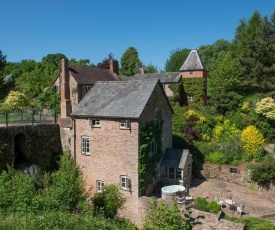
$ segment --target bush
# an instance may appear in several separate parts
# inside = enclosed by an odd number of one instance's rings
[[[252,171],[251,174],[251,179],[256,182],[263,186],[268,186],[268,184],[273,183],[275,182],[275,160],[267,159],[261,163],[254,166]]]
[[[208,201],[204,198],[200,197],[196,197],[194,200],[195,207],[199,210],[204,211],[209,211],[208,205]]]
[[[125,201],[120,192],[118,187],[114,185],[105,185],[102,193],[97,193],[92,199],[92,200],[94,207],[94,211],[99,214],[103,214],[108,218],[113,218],[115,217],[117,213],[119,208],[121,208],[121,207]]]
[[[192,229],[194,225],[201,224],[198,220],[205,217],[202,216],[198,216],[197,218],[193,218],[189,215],[191,215],[191,211],[187,210],[186,211],[184,215],[184,218],[179,208],[175,203],[172,203],[168,204],[165,200],[161,200],[159,203],[154,197],[151,202],[151,207],[150,205],[149,213],[145,219],[143,227],[143,230],[154,230],[165,229],[169,230],[188,229]]]
[[[216,202],[214,201],[212,201],[208,203],[207,206],[208,211],[212,213],[218,213],[221,209],[220,205]]]
[[[207,159],[211,162],[217,164],[223,164],[224,162],[224,154],[220,152],[212,152],[214,153],[210,153]]]
[[[257,130],[255,126],[250,125],[245,129],[243,131],[241,135],[241,139],[243,147],[243,150],[245,154],[252,156],[256,153],[263,150],[264,145],[265,141],[262,134]]]

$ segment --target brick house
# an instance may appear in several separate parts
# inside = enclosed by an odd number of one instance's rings
[[[141,225],[141,211],[143,204],[140,198],[143,194],[150,195],[153,191],[156,184],[162,181],[166,184],[178,184],[184,180],[191,177],[191,165],[192,159],[188,150],[176,150],[172,149],[172,117],[173,111],[171,107],[162,85],[158,79],[145,81],[119,81],[115,82],[108,81],[104,82],[100,81],[95,84],[71,114],[74,123],[73,127],[74,131],[73,139],[74,145],[73,155],[76,162],[81,168],[87,188],[91,188],[91,195],[97,192],[101,192],[104,185],[109,184],[116,184],[120,186],[121,190],[127,201],[120,213],[122,217],[130,219],[138,225]],[[149,122],[157,122],[159,118],[163,121],[163,131],[161,135],[162,143],[162,160],[157,164],[155,179],[146,185],[145,191],[141,192],[138,172],[140,139],[140,130]],[[155,143],[152,138],[151,143]]]
[[[110,60],[110,69],[103,69],[95,67],[81,66],[68,66],[68,59],[61,59],[61,67],[60,72],[56,78],[54,84],[61,93],[61,118],[69,117],[70,113],[76,108],[79,103],[87,93],[93,86],[97,81],[121,81],[118,75],[118,62],[114,60]]]
[[[202,98],[203,102],[206,103],[207,101],[207,72],[196,49],[192,49],[187,58],[180,69],[184,84],[187,95],[187,98],[189,102],[197,100],[195,97],[194,92],[197,88],[194,85],[199,85],[200,88],[201,86],[200,92],[201,90],[199,97]],[[189,85],[193,85],[193,90],[191,88]],[[198,84],[198,81],[199,82],[203,84]],[[194,79],[196,80],[191,80]]]
[[[151,73],[145,73],[143,68],[141,69],[141,73],[128,78],[122,80],[133,80],[150,79],[154,78],[155,79],[159,79],[163,85],[163,86],[168,97],[173,96],[173,93],[169,87],[170,84],[175,84],[179,83],[182,78],[186,95],[187,99],[190,104],[194,101],[201,101],[205,104],[207,100],[207,73],[205,68],[196,49],[192,49],[185,61],[178,72],[173,72]]]

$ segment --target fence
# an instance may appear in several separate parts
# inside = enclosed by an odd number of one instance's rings
[[[16,124],[27,124],[44,123],[42,124],[49,123],[56,123],[56,112],[49,110],[44,109],[42,110],[38,110],[29,109],[25,110],[18,110],[4,111],[0,111],[0,125],[4,125],[6,126]]]

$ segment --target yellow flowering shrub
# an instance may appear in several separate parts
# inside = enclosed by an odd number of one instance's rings
[[[235,136],[235,135],[240,133],[240,129],[239,131],[235,126],[235,124],[231,124],[229,120],[226,120],[222,123],[224,124],[220,124],[216,125],[214,129],[213,130],[213,135],[214,139],[218,142],[225,141],[229,139],[230,139]]]
[[[249,103],[248,102],[244,102],[241,109],[243,113],[247,113],[245,114],[249,113],[250,109]]]
[[[241,135],[241,140],[244,153],[248,155],[252,156],[258,152],[263,150],[263,149],[265,142],[263,135],[257,130],[255,126],[254,126],[251,125],[246,128],[243,131]]]
[[[196,123],[201,124],[202,124],[206,121],[206,117],[204,116],[200,116],[198,122]]]
[[[203,134],[202,136],[202,140],[205,141],[210,141],[211,137],[207,134]]]
[[[189,118],[193,117],[197,117],[198,116],[197,112],[193,111],[195,110],[190,109],[186,112],[187,114],[188,119]]]

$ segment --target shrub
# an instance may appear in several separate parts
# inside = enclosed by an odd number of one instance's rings
[[[255,126],[250,125],[245,129],[243,131],[241,135],[241,139],[243,147],[243,150],[245,154],[252,156],[256,153],[263,150],[264,145],[265,141],[262,134],[257,130]]]
[[[92,200],[94,207],[95,212],[99,214],[102,213],[108,218],[113,218],[115,217],[117,213],[119,208],[121,208],[121,207],[125,201],[120,192],[118,186],[114,185],[105,185],[104,188],[103,192],[101,193],[96,194],[92,199]]]
[[[217,164],[223,164],[224,162],[224,154],[220,152],[212,152],[214,153],[210,153],[207,159],[211,162]]]
[[[233,166],[239,166],[240,165],[240,161],[238,160],[233,160],[230,164]]]
[[[254,166],[252,171],[251,174],[251,179],[256,182],[264,186],[266,186],[270,183],[274,183],[275,181],[275,160],[267,159],[261,163]]]
[[[194,200],[195,207],[199,210],[204,211],[209,211],[208,205],[208,201],[204,198],[200,197],[196,197]]]
[[[207,206],[208,211],[212,213],[218,213],[221,209],[220,205],[216,202],[214,201],[212,201],[208,203]]]
[[[202,224],[198,221],[198,220],[205,217],[201,216],[196,217],[198,218],[193,218],[189,215],[191,215],[191,211],[187,210],[186,211],[183,217],[179,208],[175,203],[169,204],[164,200],[157,202],[155,198],[151,200],[151,207],[150,205],[149,213],[145,219],[143,227],[143,230],[152,230],[167,229],[171,230],[186,229],[192,229],[194,225]]]

